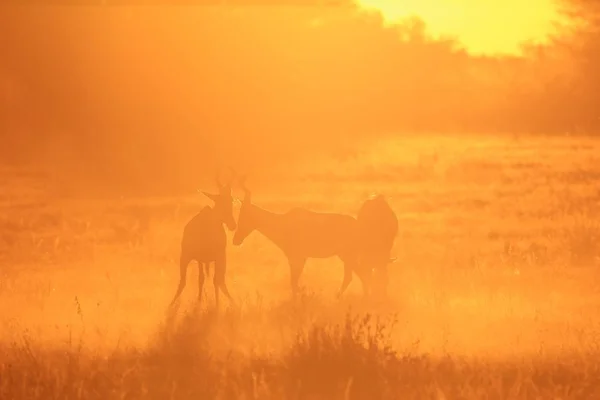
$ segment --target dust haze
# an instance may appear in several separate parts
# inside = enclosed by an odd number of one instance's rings
[[[0,209],[0,398],[416,398],[593,398],[598,395],[600,320],[600,192],[599,91],[600,8],[592,1],[561,2],[564,18],[543,44],[526,43],[519,55],[474,55],[457,40],[430,36],[426,24],[415,18],[387,26],[380,15],[357,7],[69,7],[0,7]],[[300,280],[300,292],[293,297],[286,255],[257,231],[238,246],[231,245],[234,232],[227,231],[227,284],[235,302],[214,303],[213,266],[198,300],[198,267],[192,262],[179,307],[168,308],[178,282],[182,233],[186,223],[212,201],[200,192],[216,193],[215,172],[229,166],[245,177],[255,205],[280,214],[297,207],[355,217],[362,204],[374,194],[383,194],[399,219],[399,231],[390,254],[398,260],[388,266],[388,299],[367,301],[356,275],[345,294],[335,298],[345,270],[339,258],[308,259]],[[244,187],[233,181],[234,216],[237,221]]]

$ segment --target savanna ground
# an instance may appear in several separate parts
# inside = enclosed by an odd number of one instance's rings
[[[339,302],[333,297],[342,279],[342,265],[337,259],[308,261],[301,281],[306,291],[299,302],[290,300],[289,271],[283,255],[259,233],[252,234],[241,247],[229,246],[227,282],[240,307],[230,307],[224,298],[220,312],[215,312],[212,282],[208,279],[202,304],[195,307],[197,268],[191,265],[181,308],[175,314],[166,311],[178,281],[179,242],[184,223],[208,201],[199,194],[187,198],[89,199],[70,200],[53,195],[52,182],[34,170],[3,168],[0,229],[0,399],[96,398],[100,399],[299,398],[568,399],[600,399],[600,227],[597,210],[600,205],[600,141],[574,137],[429,138],[401,138],[331,160],[319,160],[278,171],[268,180],[252,185],[254,203],[277,212],[296,206],[355,214],[370,192],[386,193],[401,222],[394,253],[399,260],[390,270],[390,300],[382,304],[364,304],[358,278]]]

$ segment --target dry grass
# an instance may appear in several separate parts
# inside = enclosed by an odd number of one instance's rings
[[[357,279],[340,302],[333,299],[342,277],[342,265],[336,260],[309,260],[301,280],[306,289],[303,298],[293,303],[289,298],[289,272],[282,255],[259,234],[251,235],[242,247],[229,247],[228,281],[240,307],[213,311],[212,285],[206,284],[204,302],[196,304],[195,268],[191,267],[182,309],[169,312],[165,309],[176,287],[178,249],[182,225],[205,201],[197,197],[106,200],[66,199],[52,195],[51,183],[34,171],[2,169],[6,189],[0,196],[0,337],[0,399],[130,398],[280,398],[587,399],[600,396],[600,224],[597,211],[600,204],[600,144],[589,138],[426,138],[399,141],[332,161],[311,160],[310,165],[278,169],[279,176],[254,180],[254,202],[280,212],[294,205],[355,213],[369,192],[380,191],[390,196],[401,223],[395,253],[400,261],[391,272],[391,299],[383,304],[363,304]]]

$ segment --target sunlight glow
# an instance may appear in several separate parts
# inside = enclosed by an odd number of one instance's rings
[[[544,42],[548,34],[552,32],[554,22],[559,21],[559,14],[552,0],[533,0],[525,1],[513,0],[499,1],[455,0],[356,0],[365,9],[380,11],[386,21],[391,24],[412,16],[419,16],[425,21],[431,34],[435,36],[452,36],[458,38],[468,51],[475,54],[519,54],[522,42]]]

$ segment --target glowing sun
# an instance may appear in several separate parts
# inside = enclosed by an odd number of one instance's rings
[[[456,37],[470,53],[489,54],[518,54],[522,43],[527,41],[544,42],[548,34],[552,32],[554,22],[561,18],[553,0],[447,0],[355,0],[364,8],[381,12],[386,22],[392,24],[407,17],[418,16],[424,20],[428,27],[429,33],[435,36],[444,35]]]

